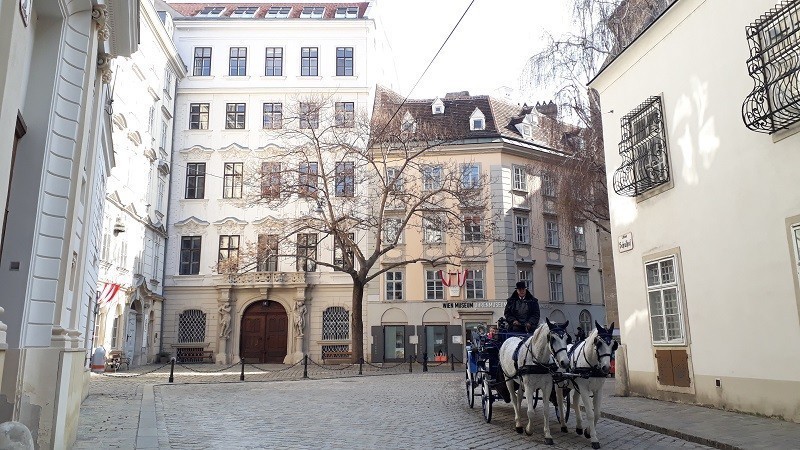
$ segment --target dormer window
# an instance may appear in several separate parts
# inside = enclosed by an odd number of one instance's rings
[[[358,14],[358,7],[341,7],[337,8],[336,7],[335,16],[336,19],[346,19],[357,18]]]
[[[242,6],[238,6],[233,12],[231,16],[233,18],[250,18],[254,17],[259,7]]]
[[[265,18],[288,18],[291,11],[291,7],[273,6],[268,9]]]
[[[413,117],[408,110],[404,115],[403,120],[401,126],[401,131],[408,131],[413,133],[416,129],[416,123]]]
[[[323,16],[325,8],[323,7],[311,7],[307,6],[303,8],[301,13],[300,18],[304,18],[321,19]]]
[[[476,108],[470,117],[470,131],[476,131],[485,130],[485,117],[483,113],[477,108]]]
[[[437,98],[436,98],[432,104],[432,114],[436,115],[439,114],[443,114],[444,112],[444,105],[441,99]]]
[[[197,15],[199,17],[217,17],[221,16],[225,9],[225,6],[215,6],[213,7],[206,7],[201,10]]]

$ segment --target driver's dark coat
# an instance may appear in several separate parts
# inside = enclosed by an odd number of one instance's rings
[[[527,289],[524,298],[520,299],[516,289],[507,300],[507,304],[504,311],[504,315],[509,324],[518,321],[522,324],[529,324],[534,328],[538,326],[540,317],[540,311],[538,301]]]

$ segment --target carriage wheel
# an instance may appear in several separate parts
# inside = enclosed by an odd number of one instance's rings
[[[466,388],[467,401],[470,408],[474,407],[475,398],[475,394],[474,373],[470,372],[469,367],[467,367],[465,376],[466,376],[465,382]]]
[[[489,377],[484,374],[483,378],[482,391],[482,408],[483,416],[486,422],[490,423],[492,416],[492,404],[494,400],[490,385]]]

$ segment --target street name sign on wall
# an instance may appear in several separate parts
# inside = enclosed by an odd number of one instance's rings
[[[633,249],[633,242],[632,233],[628,232],[620,236],[618,240],[618,244],[619,252],[621,253],[629,251]]]

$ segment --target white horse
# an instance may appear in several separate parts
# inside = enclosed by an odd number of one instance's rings
[[[605,380],[610,371],[611,359],[619,344],[612,337],[614,322],[606,330],[595,321],[596,328],[589,334],[585,340],[575,345],[569,352],[570,372],[583,375],[574,379],[573,402],[574,414],[576,418],[576,433],[591,439],[593,450],[601,447],[596,431],[596,426],[600,416],[602,391]],[[583,404],[587,417],[588,428],[584,431],[580,412],[579,397]],[[563,411],[559,405],[559,412]]]
[[[510,393],[515,415],[515,429],[520,434],[523,430],[524,420],[521,416],[521,402],[523,393],[527,393],[527,412],[528,422],[525,428],[526,434],[531,435],[533,431],[534,401],[537,389],[542,389],[543,397],[551,392],[553,385],[552,373],[561,368],[567,368],[569,364],[567,353],[567,339],[566,328],[569,322],[562,324],[553,324],[547,319],[545,324],[540,325],[531,336],[524,340],[518,337],[509,337],[501,347],[499,353],[503,375],[507,378],[506,384]],[[545,402],[542,403],[545,444],[552,445],[553,441],[550,431],[548,409]],[[559,411],[563,408],[559,399]],[[516,382],[521,378],[521,383]],[[515,389],[518,384],[519,390]]]

